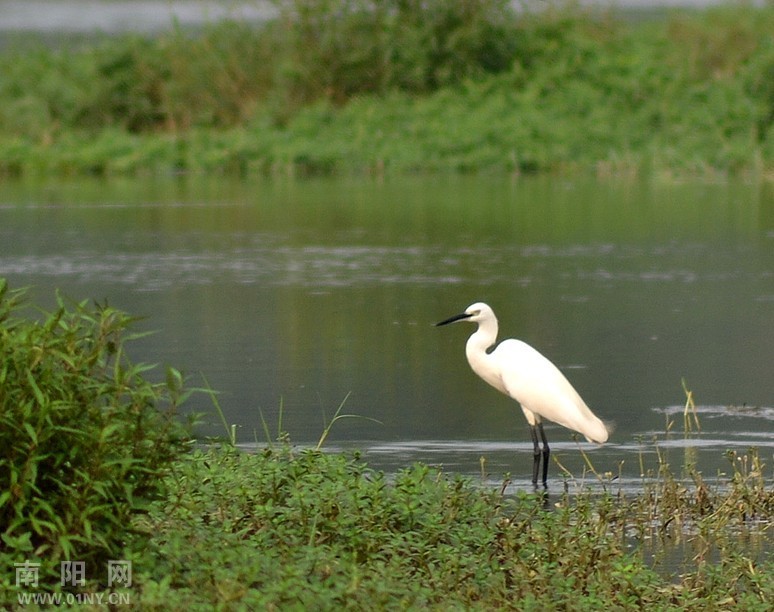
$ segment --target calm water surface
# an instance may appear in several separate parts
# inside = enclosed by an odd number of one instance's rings
[[[313,444],[348,393],[344,411],[379,420],[345,419],[334,425],[328,447],[361,449],[372,464],[392,470],[419,459],[462,473],[479,474],[481,456],[493,481],[510,470],[516,486],[527,485],[532,470],[528,427],[515,403],[489,388],[468,369],[463,350],[471,325],[436,328],[431,325],[480,300],[490,303],[500,319],[501,337],[518,337],[534,345],[561,367],[597,414],[617,425],[610,442],[602,447],[581,443],[597,470],[620,475],[620,482],[638,483],[641,467],[656,469],[658,448],[677,470],[683,461],[695,461],[708,478],[731,469],[724,452],[757,446],[770,466],[774,447],[774,188],[740,183],[660,185],[649,182],[603,183],[588,180],[522,179],[494,176],[371,180],[246,181],[189,179],[0,183],[0,272],[14,287],[32,285],[35,300],[50,306],[56,287],[75,299],[90,297],[147,317],[139,326],[157,333],[132,345],[135,360],[173,364],[191,375],[191,385],[201,385],[201,372],[220,393],[220,403],[245,446],[264,441],[260,412],[274,431],[280,420],[294,443]],[[557,459],[580,481],[585,464],[569,431],[553,426],[546,429]],[[683,377],[695,394],[702,431],[689,437],[683,436]],[[213,410],[203,395],[190,402],[190,410]],[[203,433],[225,433],[214,416]],[[551,478],[557,487],[563,472],[552,464]]]

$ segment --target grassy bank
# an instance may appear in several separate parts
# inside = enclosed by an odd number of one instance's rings
[[[295,449],[284,435],[254,455],[237,451],[231,443],[194,449],[174,415],[189,394],[178,372],[170,368],[163,383],[148,382],[152,367],[128,362],[123,345],[132,338],[129,316],[106,306],[58,301],[54,312],[39,312],[24,305],[24,295],[0,285],[0,606],[13,607],[31,594],[60,595],[75,603],[121,595],[132,609],[444,609],[597,610],[603,607],[625,610],[769,610],[774,599],[774,565],[769,544],[774,502],[770,471],[753,448],[742,456],[730,451],[726,480],[709,486],[692,467],[679,479],[663,459],[655,472],[644,473],[641,491],[626,494],[610,479],[597,491],[504,494],[507,482],[495,489],[418,464],[390,475],[371,469],[359,456]],[[132,585],[107,586],[106,563],[120,559],[132,562]],[[677,567],[655,566],[648,559],[678,542],[691,552]],[[61,586],[60,561],[86,562],[85,584]],[[16,584],[15,564],[40,563],[38,586]]]
[[[746,549],[745,538],[762,526],[756,520],[770,520],[774,500],[760,473],[736,479],[726,492],[675,485],[666,471],[638,496],[581,494],[574,497],[521,494],[511,497],[477,487],[472,481],[440,473],[421,464],[407,467],[392,478],[371,470],[357,457],[300,451],[284,446],[249,455],[226,449],[196,453],[180,462],[170,479],[170,495],[139,523],[149,538],[147,547],[133,557],[138,571],[135,594],[141,606],[164,606],[169,600],[193,608],[224,604],[268,609],[443,609],[596,610],[600,609],[767,610],[774,596],[773,559],[758,559]],[[641,546],[649,539],[671,542],[688,537],[694,558],[673,572],[646,565]]]
[[[278,3],[281,17],[260,27],[226,22],[193,33],[176,29],[151,37],[128,36],[58,47],[25,44],[0,55],[0,171],[5,173],[128,174],[183,172],[288,173],[478,171],[537,172],[595,172],[602,175],[656,172],[681,175],[767,174],[774,170],[774,8],[736,5],[699,12],[670,14],[659,20],[630,21],[610,12],[589,12],[572,4],[544,5],[516,14],[501,0],[468,3],[356,2],[312,3],[290,0]]]
[[[127,526],[122,558],[133,562],[132,587],[108,590],[103,576],[69,592],[85,594],[119,592],[128,594],[133,609],[299,609],[442,609],[597,610],[604,606],[622,610],[769,610],[774,593],[774,561],[751,545],[769,529],[774,498],[763,474],[754,470],[734,478],[724,489],[680,483],[670,476],[667,466],[636,495],[580,493],[574,496],[525,494],[504,497],[500,491],[482,489],[474,482],[417,464],[391,476],[372,470],[358,457],[296,449],[282,444],[251,455],[226,447],[193,452],[173,463],[164,482],[165,497],[152,503]],[[683,541],[687,559],[674,568],[654,567],[645,552],[672,546]],[[4,603],[16,602],[20,591],[7,582],[0,587]],[[40,591],[61,592],[56,575],[42,578]],[[49,565],[47,556],[1,554],[5,562],[29,557]],[[754,453],[744,463],[762,468]]]

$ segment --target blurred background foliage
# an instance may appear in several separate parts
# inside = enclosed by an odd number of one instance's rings
[[[323,170],[352,163],[349,154],[367,166],[384,164],[433,167],[437,157],[445,168],[474,169],[491,165],[529,171],[587,163],[643,167],[654,162],[728,171],[769,167],[774,156],[774,7],[736,4],[699,11],[677,11],[652,19],[633,19],[613,10],[583,8],[572,2],[523,4],[517,9],[507,0],[322,0],[276,0],[277,17],[261,23],[224,20],[195,29],[175,27],[150,35],[126,34],[65,44],[11,44],[0,56],[0,127],[0,158],[5,171],[20,170],[64,141],[91,149],[97,163],[70,159],[71,166],[121,168],[104,159],[103,148],[137,150],[131,134],[166,134],[186,139],[172,146],[150,139],[140,161],[124,160],[124,171],[151,164],[161,147],[166,164],[192,170],[224,163],[220,153],[203,153],[201,131],[249,130],[247,139],[230,135],[227,146],[238,158],[262,165],[314,159],[313,167]],[[415,155],[388,139],[409,136],[423,152]],[[353,149],[351,123],[360,125],[365,148]],[[309,152],[306,140],[309,133],[322,144]],[[425,141],[409,123],[432,136]],[[59,154],[59,166],[69,166]],[[327,152],[325,142],[337,144]]]

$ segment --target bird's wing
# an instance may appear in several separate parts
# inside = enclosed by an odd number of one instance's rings
[[[554,364],[531,346],[519,340],[511,339],[501,343],[490,356],[495,360],[499,369],[501,381],[509,396],[516,400],[526,409],[541,417],[583,434],[590,440],[603,442],[608,438],[604,424],[594,415],[568,380]]]

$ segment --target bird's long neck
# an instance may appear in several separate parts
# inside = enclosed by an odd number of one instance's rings
[[[490,380],[492,372],[491,368],[485,365],[489,358],[487,350],[495,344],[498,331],[498,324],[496,318],[479,322],[477,331],[470,336],[466,344],[466,356],[471,367],[477,374],[493,385],[499,388],[495,381]]]
[[[474,349],[484,351],[484,352],[495,344],[498,332],[498,320],[494,317],[478,322],[478,329],[469,338],[467,342],[467,350]]]

